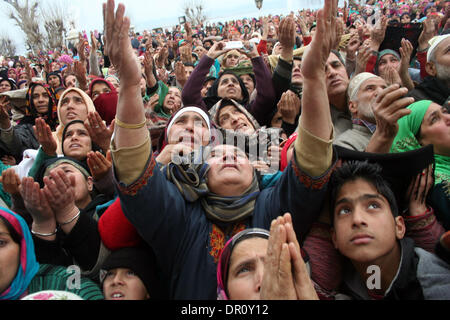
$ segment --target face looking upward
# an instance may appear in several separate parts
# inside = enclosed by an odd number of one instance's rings
[[[228,293],[229,300],[259,300],[262,280],[264,272],[264,262],[268,245],[268,240],[260,237],[256,237],[243,240],[237,244],[232,253],[230,259],[230,264],[228,272],[228,278],[226,286]]]
[[[66,87],[67,88],[71,88],[76,87],[76,77],[74,75],[70,75],[68,76],[67,76],[65,81]]]
[[[255,84],[251,76],[247,74],[243,74],[245,75],[241,75],[240,77],[244,84],[247,89],[247,90],[250,96],[252,94],[255,88]]]
[[[194,149],[203,145],[204,146],[208,145],[210,140],[210,136],[207,123],[205,121],[197,112],[189,111],[184,113],[174,121],[172,125],[168,134],[168,138],[169,144],[174,144],[181,143],[189,146]]]
[[[367,80],[362,83],[359,89],[357,94],[357,98],[353,101],[349,101],[349,109],[353,117],[357,118],[374,123],[376,122],[374,113],[373,109],[377,95],[384,89],[387,87],[385,80],[379,77],[375,78],[375,77]]]
[[[88,113],[87,106],[80,94],[75,91],[70,91],[62,97],[60,108],[60,115],[62,124],[65,124],[73,120],[79,120],[86,121]]]
[[[252,183],[253,177],[253,168],[244,152],[234,146],[228,145],[220,145],[213,148],[207,159],[207,162],[210,168],[207,175],[207,183],[210,190],[212,192],[222,196],[240,196],[249,188]]]
[[[240,100],[239,101],[243,99],[242,91],[238,80],[237,77],[232,74],[225,74],[220,78],[218,87],[217,91],[220,98],[225,98],[229,99]]]
[[[92,100],[95,101],[98,97],[100,95],[104,93],[108,93],[112,91],[111,90],[109,86],[105,83],[100,81],[94,84],[92,88]]]
[[[450,115],[447,110],[447,109],[433,102],[428,109],[425,115],[421,125],[419,142],[424,146],[429,144],[433,145],[435,154],[447,156],[450,156]]]
[[[372,184],[360,178],[355,180],[344,183],[337,195],[334,212],[334,229],[332,233],[332,238],[335,248],[342,254],[354,262],[359,263],[370,263],[391,257],[398,245],[396,240],[404,238],[405,226],[402,217],[394,218],[388,201],[384,196],[380,194]]]
[[[328,96],[331,101],[333,97],[347,94],[346,93],[349,82],[349,79],[345,67],[339,59],[334,53],[330,53],[330,55],[327,61],[326,68],[326,77],[327,90]]]
[[[171,87],[168,92],[164,100],[164,101],[163,105],[166,112],[166,113],[173,114],[178,111],[181,107],[182,100],[181,97],[181,91],[176,87]]]
[[[301,72],[301,60],[295,59],[293,62],[292,77],[292,81],[291,79],[292,84],[299,86],[302,86],[303,82],[303,76]]]
[[[82,160],[86,159],[88,152],[92,151],[92,142],[88,132],[83,123],[74,123],[67,128],[65,133],[63,145],[64,155],[70,157],[74,158],[78,160]]]
[[[222,107],[219,112],[218,117],[218,122],[219,126],[225,129],[232,130],[237,132],[241,132],[247,134],[251,134],[255,132],[255,129],[253,125],[244,113],[239,110],[236,106],[232,105],[227,105],[229,106]]]

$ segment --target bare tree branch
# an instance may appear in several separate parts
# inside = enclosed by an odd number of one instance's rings
[[[196,25],[203,24],[207,19],[205,12],[205,7],[202,0],[186,0],[182,8],[183,8],[183,12],[186,17],[186,20],[191,23],[191,25],[195,26]]]

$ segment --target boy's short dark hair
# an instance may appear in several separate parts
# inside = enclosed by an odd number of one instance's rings
[[[330,184],[331,188],[330,197],[330,212],[332,225],[334,225],[334,213],[337,196],[341,189],[345,183],[354,181],[361,179],[374,186],[378,193],[385,197],[390,205],[391,211],[394,217],[398,217],[398,208],[395,196],[390,185],[382,175],[382,167],[378,164],[374,163],[370,163],[367,161],[350,161],[346,162],[332,174]]]

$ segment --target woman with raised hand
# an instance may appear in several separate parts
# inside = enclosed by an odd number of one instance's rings
[[[133,55],[133,50],[128,39],[130,20],[124,16],[125,8],[121,3],[115,11],[115,1],[109,0],[104,6],[106,52],[120,75],[121,88],[111,149],[121,204],[125,215],[155,252],[159,264],[167,277],[169,286],[169,297],[173,299],[214,299],[216,295],[216,281],[215,272],[219,254],[227,240],[241,230],[255,227],[269,229],[271,220],[286,212],[291,212],[294,229],[298,238],[303,237],[319,214],[326,196],[328,180],[333,168],[332,126],[325,81],[325,66],[334,38],[327,32],[334,29],[337,1],[327,0],[324,9],[319,12],[318,34],[305,57],[306,61],[303,72],[308,93],[304,92],[305,107],[298,127],[299,137],[296,141],[294,158],[273,187],[260,191],[253,168],[244,152],[233,146],[220,144],[209,149],[204,154],[200,162],[182,163],[171,163],[162,170],[154,157],[146,124],[144,108],[140,93],[140,65]]]

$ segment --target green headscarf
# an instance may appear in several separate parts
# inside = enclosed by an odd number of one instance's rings
[[[422,147],[417,139],[417,136],[420,131],[421,125],[426,113],[432,102],[429,100],[422,100],[412,104],[408,107],[412,112],[408,115],[403,117],[398,120],[399,130],[392,144],[391,153],[396,153],[414,150],[418,149]],[[438,184],[444,181],[450,181],[450,157],[436,154],[434,155],[435,161],[435,184]]]

